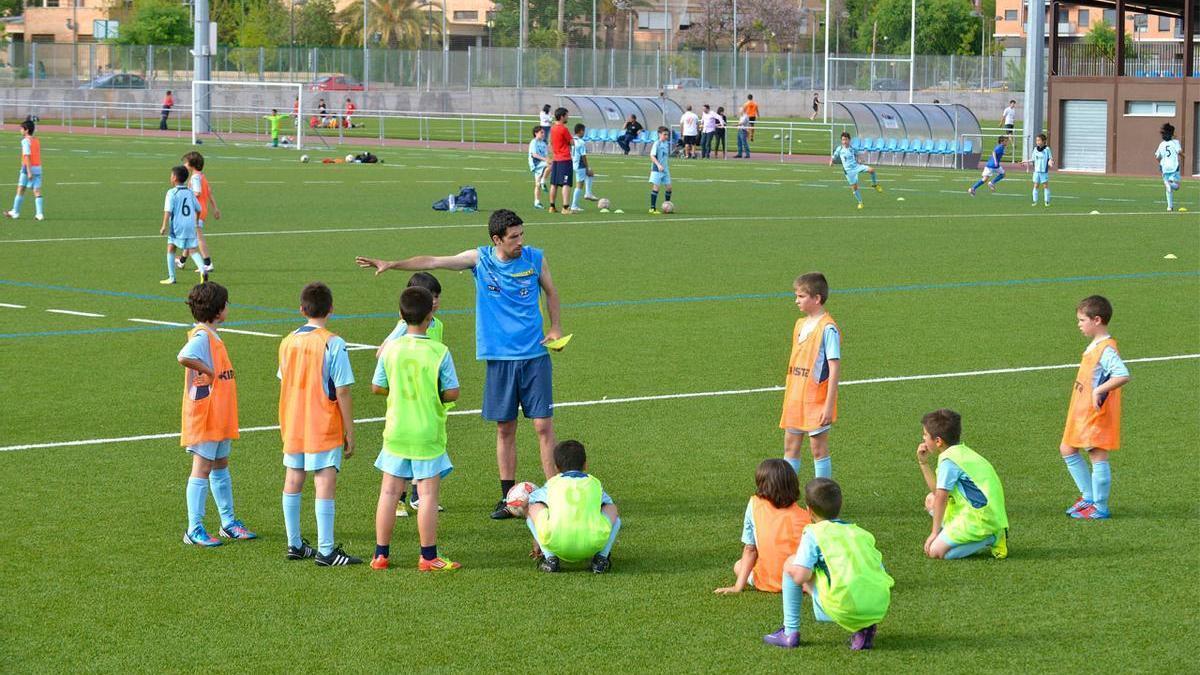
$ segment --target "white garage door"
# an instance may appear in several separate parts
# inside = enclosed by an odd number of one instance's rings
[[[1066,100],[1063,105],[1063,147],[1062,168],[1071,170],[1104,172],[1106,168],[1107,146],[1107,125],[1108,113],[1106,101],[1083,100]]]

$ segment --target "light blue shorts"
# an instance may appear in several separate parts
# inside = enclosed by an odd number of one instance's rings
[[[1179,183],[1181,180],[1181,175],[1179,171],[1175,171],[1173,172],[1163,172],[1163,178],[1164,182],[1168,182]],[[38,179],[40,186],[40,175]]]
[[[827,432],[831,429],[832,425],[827,425],[811,430],[804,430],[793,428],[788,428],[785,430],[787,434],[798,435],[806,435],[810,437],[817,436]]]
[[[445,478],[454,468],[446,452],[431,460],[417,460],[400,457],[383,449],[380,453],[374,466],[381,471],[395,477],[410,480],[422,480],[435,477]]]
[[[34,170],[33,175],[26,175],[25,169],[19,170],[18,182],[18,186],[24,188],[40,189],[42,185],[42,174],[40,168]]]
[[[186,450],[207,460],[213,461],[229,457],[231,450],[232,438],[221,441],[202,442],[194,445],[187,446]]]
[[[340,472],[343,456],[343,446],[319,453],[283,453],[283,465],[290,469],[301,470],[307,472],[313,472],[331,467]]]
[[[1040,184],[1048,184],[1048,172],[1033,172],[1033,184],[1037,185]]]
[[[853,169],[845,170],[845,174],[848,185],[854,185],[858,183],[858,175],[864,173],[869,172],[870,168],[868,165],[858,165]]]
[[[174,246],[177,250],[193,249],[198,248],[198,239],[193,237],[187,238],[180,238],[168,237],[168,243]]]
[[[656,185],[669,185],[672,183],[670,174],[669,171],[652,171],[649,178],[649,183]]]
[[[539,164],[530,170],[531,174],[534,178],[539,178],[546,169],[547,165],[545,164]]]

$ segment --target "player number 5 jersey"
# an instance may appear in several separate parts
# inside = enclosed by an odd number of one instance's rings
[[[1181,145],[1177,139],[1173,139],[1169,141],[1162,141],[1156,151],[1155,156],[1159,161],[1162,173],[1171,173],[1179,170],[1179,156],[1182,151]]]

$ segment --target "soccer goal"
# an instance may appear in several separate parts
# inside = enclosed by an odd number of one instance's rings
[[[297,83],[249,82],[207,80],[194,80],[192,84],[192,143],[197,144],[210,140],[227,144],[264,145],[300,149],[305,146],[304,128],[297,113],[304,110],[304,85]]]

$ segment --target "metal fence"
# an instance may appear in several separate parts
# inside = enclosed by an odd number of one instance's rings
[[[1144,78],[1182,78],[1184,71],[1184,47],[1182,43],[1143,43],[1137,42],[1125,51],[1125,76]],[[1101,49],[1096,46],[1082,43],[1059,44],[1056,73],[1060,76],[1097,77],[1110,77],[1116,75],[1115,54],[1112,49]],[[1193,67],[1195,73],[1200,62],[1200,50],[1197,50]]]
[[[220,48],[212,58],[212,79],[289,82],[311,82],[324,75],[343,74],[369,88],[412,87],[427,90],[462,90],[474,87],[668,90],[713,88],[732,89],[814,90],[823,88],[824,58],[818,52],[738,53],[736,60],[731,52],[598,49],[565,47],[561,49],[528,49],[477,47],[451,51],[332,48]],[[0,84],[7,86],[86,86],[99,76],[115,73],[135,74],[154,88],[185,88],[193,73],[189,46],[126,46],[97,43],[11,43],[0,54]],[[912,88],[925,91],[952,92],[1022,90],[1025,71],[1020,57],[916,56]],[[832,61],[830,89],[873,91],[908,91],[909,65],[873,60],[870,55],[860,55],[858,62]]]

